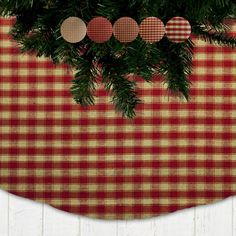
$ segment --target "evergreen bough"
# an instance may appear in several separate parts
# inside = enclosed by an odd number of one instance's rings
[[[0,0],[0,15],[5,16],[13,16],[17,18],[10,32],[13,37],[20,45],[22,52],[36,52],[38,56],[50,57],[54,63],[66,63],[76,70],[71,92],[76,102],[84,106],[95,104],[94,94],[98,80],[98,76],[102,76],[102,82],[106,90],[110,93],[111,99],[117,111],[122,112],[123,116],[130,118],[134,118],[136,105],[141,102],[136,91],[136,82],[126,78],[131,74],[139,75],[147,82],[153,82],[153,74],[160,74],[168,87],[168,91],[173,94],[189,100],[189,96],[191,83],[188,78],[192,70],[192,64],[194,43],[189,39],[182,43],[173,43],[165,37],[157,43],[149,44],[143,41],[140,36],[134,41],[128,44],[121,43],[113,37],[107,42],[103,44],[96,44],[86,37],[82,42],[75,44],[68,43],[61,37],[60,26],[65,19],[72,16],[76,16],[88,23],[93,17],[102,16],[107,18],[113,23],[121,17],[126,16],[132,17],[139,23],[147,17],[156,16],[166,23],[173,17],[178,16],[186,18],[191,24],[193,33],[198,37],[208,42],[235,48],[236,44],[236,38],[227,35],[228,26],[225,20],[236,16],[236,0],[231,0],[114,0]],[[99,70],[96,65],[102,66]],[[81,49],[83,54],[79,53]]]

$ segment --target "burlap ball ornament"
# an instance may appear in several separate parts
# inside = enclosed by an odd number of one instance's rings
[[[81,41],[85,38],[87,30],[87,29],[86,25],[83,20],[77,17],[70,17],[66,19],[65,19],[62,24],[61,27],[61,34],[65,41],[69,42],[70,43],[77,43]]]

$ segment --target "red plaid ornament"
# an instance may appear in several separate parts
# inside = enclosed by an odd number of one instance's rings
[[[109,20],[103,17],[97,17],[95,18],[94,18],[88,23],[87,28],[87,34],[89,38],[93,41],[97,43],[103,43],[107,41],[111,38],[113,30],[112,25]]]
[[[144,19],[140,25],[140,35],[144,41],[151,43],[157,42],[161,40],[163,37],[165,33],[165,27],[162,21],[156,17],[149,17],[145,19]]]
[[[116,21],[113,27],[113,31],[115,38],[121,42],[126,43],[133,42],[131,41],[135,40],[138,35],[139,31],[139,27],[136,21],[133,19],[129,17],[122,17]]]
[[[175,17],[168,21],[168,22],[166,26],[166,33],[168,38],[173,42],[178,43],[183,42],[189,38],[191,33],[191,26],[189,22],[185,19],[181,17]]]

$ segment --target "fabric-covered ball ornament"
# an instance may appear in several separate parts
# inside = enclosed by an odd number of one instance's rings
[[[113,30],[113,28],[111,22],[107,19],[103,17],[95,17],[88,23],[87,28],[87,34],[90,39],[94,42],[99,43],[103,43],[107,41],[111,38]]]
[[[138,35],[139,31],[139,27],[136,21],[133,19],[129,17],[120,17],[115,23],[113,27],[113,33],[117,40],[123,43],[128,43],[134,41]]]
[[[166,34],[170,41],[177,43],[183,42],[187,40],[190,37],[191,33],[191,26],[189,22],[185,19],[182,17],[174,17],[168,21],[166,25]]]
[[[140,29],[139,33],[143,40],[149,43],[152,43],[160,41],[163,37],[165,33],[165,27],[163,23],[159,18],[155,17],[149,17],[145,19],[144,19],[140,25]]]
[[[77,43],[81,41],[85,38],[87,30],[86,24],[85,24],[83,20],[77,17],[70,17],[63,21],[63,22],[61,26],[61,34],[65,41],[69,42],[70,43]]]

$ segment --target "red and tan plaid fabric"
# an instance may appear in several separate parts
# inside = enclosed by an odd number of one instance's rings
[[[188,103],[167,97],[165,89],[157,77],[153,86],[138,79],[139,93],[144,101],[138,108],[135,120],[127,120],[116,114],[103,87],[98,88],[97,105],[84,110],[74,103],[69,92],[72,74],[65,66],[55,66],[45,59],[38,59],[33,56],[21,55],[7,34],[12,22],[8,19],[0,19],[0,26],[0,188],[21,196],[50,204],[63,210],[88,216],[109,219],[120,219],[143,218],[154,216],[201,204],[214,202],[236,194],[236,51],[231,49],[211,46],[201,41],[196,41],[197,46],[195,51],[194,72],[192,78],[192,100]]]
[[[149,17],[145,19],[144,19],[140,25],[139,33],[143,40],[152,43],[160,41],[163,37],[165,33],[165,27],[162,21],[159,19],[155,17]]]
[[[182,42],[186,40],[190,37],[191,33],[191,26],[189,22],[185,19],[181,17],[174,17],[168,21],[166,25],[166,33],[169,39],[174,42],[178,43]]]
[[[107,41],[111,38],[113,32],[113,28],[111,23],[110,22],[110,21],[103,17],[95,17],[97,18],[93,18],[88,24],[87,29],[87,33],[90,39],[95,42],[98,43],[103,43]]]

